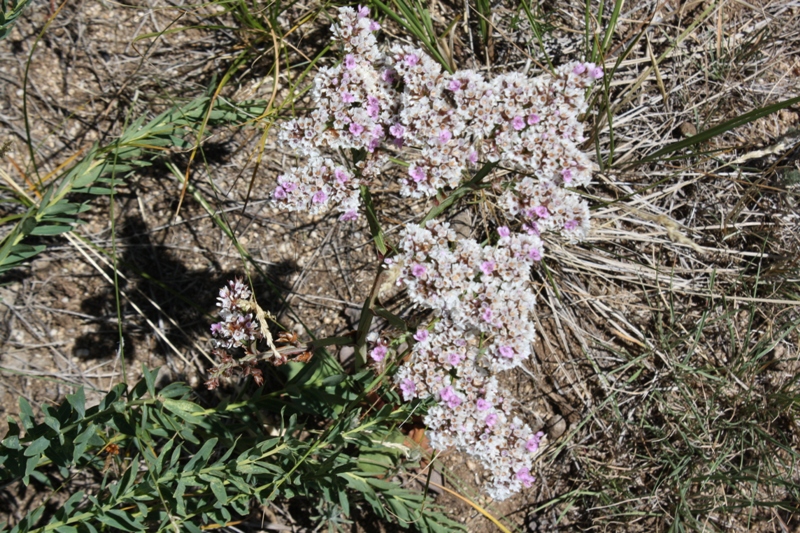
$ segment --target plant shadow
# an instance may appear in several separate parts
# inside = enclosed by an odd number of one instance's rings
[[[101,359],[117,353],[120,349],[120,329],[122,330],[122,350],[127,360],[133,360],[138,353],[150,351],[168,357],[207,345],[210,324],[216,320],[216,303],[220,288],[235,277],[244,277],[240,270],[223,270],[215,258],[207,256],[208,266],[204,268],[190,268],[166,246],[153,241],[152,233],[140,217],[131,215],[122,223],[118,236],[118,246],[124,250],[118,260],[119,314],[117,308],[117,295],[113,285],[83,300],[80,307],[83,313],[96,317],[94,329],[76,338],[73,355],[82,359]],[[286,279],[298,269],[292,262],[282,262],[266,267],[266,279],[253,275],[254,290],[259,303],[267,312],[276,313],[280,307],[283,295],[290,290]],[[117,315],[123,317],[123,327],[118,329]],[[146,343],[154,344],[145,348]]]

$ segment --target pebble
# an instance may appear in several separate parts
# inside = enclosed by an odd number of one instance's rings
[[[548,437],[551,439],[556,439],[563,435],[567,428],[567,423],[561,415],[555,414],[549,418],[546,424],[548,431]]]
[[[684,137],[690,137],[696,135],[697,131],[695,126],[689,122],[683,122],[679,127],[679,133]]]

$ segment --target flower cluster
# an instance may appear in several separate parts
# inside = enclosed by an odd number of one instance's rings
[[[591,163],[578,145],[585,141],[580,117],[586,110],[586,92],[603,74],[602,68],[591,63],[569,63],[537,78],[514,72],[491,76],[470,69],[447,74],[436,61],[414,46],[396,44],[380,50],[374,34],[381,27],[369,17],[368,8],[341,8],[332,32],[343,47],[342,63],[318,70],[312,93],[314,111],[288,122],[279,131],[279,141],[302,160],[298,166],[280,175],[272,198],[284,208],[315,214],[336,210],[344,221],[358,218],[361,189],[399,160],[403,161],[399,181],[401,196],[417,198],[434,196],[444,188],[454,188],[485,162],[498,164],[510,172],[486,176],[500,193],[498,205],[523,228],[519,234],[499,226],[493,245],[482,246],[472,239],[459,239],[447,223],[430,221],[423,227],[409,226],[402,232],[397,254],[385,260],[414,302],[434,313],[432,325],[415,331],[411,356],[397,371],[394,380],[405,400],[432,398],[436,402],[425,418],[433,448],[454,446],[479,458],[491,477],[486,489],[494,498],[503,499],[533,483],[531,467],[544,435],[535,432],[516,415],[513,395],[501,389],[495,373],[519,366],[531,353],[535,296],[529,281],[530,268],[543,257],[542,232],[560,232],[572,241],[584,238],[589,228],[589,206],[573,190],[591,181]],[[380,341],[372,346],[370,357],[378,363],[386,358],[390,347]]]
[[[536,300],[528,281],[531,265],[542,258],[542,244],[537,236],[526,234],[512,234],[505,226],[498,229],[499,238],[496,246],[481,246],[472,239],[459,239],[447,223],[429,221],[424,228],[410,226],[403,231],[396,268],[400,269],[398,282],[405,285],[412,300],[435,311],[437,316],[432,329],[420,329],[415,334],[411,357],[396,373],[395,380],[405,400],[434,397],[438,404],[429,410],[425,419],[433,448],[440,449],[455,446],[479,459],[492,475],[486,491],[495,498],[502,499],[532,484],[531,466],[541,435],[537,435],[513,413],[514,403],[510,394],[502,392],[493,373],[517,366],[530,355],[530,342],[534,334],[532,312]]]
[[[412,301],[431,309],[448,318],[454,329],[462,331],[475,330],[485,335],[484,352],[481,364],[493,371],[509,369],[516,366],[530,355],[530,342],[534,335],[532,316],[535,298],[528,281],[531,265],[542,258],[542,242],[536,235],[511,233],[506,227],[500,227],[497,246],[482,246],[472,239],[459,239],[448,223],[429,221],[425,227],[410,226],[403,230],[399,254],[395,259],[400,266],[399,282],[404,284]]]
[[[464,173],[482,161],[498,162],[514,171],[498,179],[503,181],[504,194],[501,203],[512,215],[520,217],[531,234],[546,230],[562,231],[573,240],[584,236],[589,224],[587,205],[569,189],[587,184],[591,176],[589,159],[576,145],[584,141],[582,124],[577,118],[586,110],[585,93],[592,83],[603,76],[602,68],[590,63],[572,63],[557,68],[553,73],[531,78],[519,73],[507,73],[488,79],[481,73],[469,69],[446,74],[437,62],[419,49],[406,45],[393,45],[385,55],[380,52],[374,33],[380,26],[370,18],[367,8],[342,8],[332,30],[344,49],[344,59],[338,66],[322,68],[316,76],[312,96],[316,109],[308,116],[289,121],[280,131],[278,140],[304,159],[301,165],[281,175],[272,197],[287,209],[317,214],[335,208],[345,221],[358,218],[359,186],[372,180],[391,162],[389,156],[399,154],[408,164],[400,181],[402,195],[412,197],[433,196],[443,187],[456,187],[463,179]],[[345,149],[363,150],[364,157],[349,166],[331,155]]]
[[[210,378],[206,383],[207,389],[212,390],[219,386],[219,378],[223,376],[231,376],[235,370],[246,376],[251,374],[258,385],[263,384],[263,377],[255,359],[257,341],[263,337],[257,320],[253,313],[254,304],[251,300],[251,292],[248,286],[239,278],[228,282],[228,285],[222,288],[217,299],[221,321],[211,325],[211,332],[217,347],[213,352],[219,360],[219,366],[209,369]],[[243,348],[247,356],[239,361],[234,359],[227,350]]]
[[[254,342],[261,337],[257,322],[252,312],[251,292],[248,286],[240,279],[228,281],[228,285],[220,289],[217,306],[221,308],[219,313],[222,320],[211,325],[211,333],[215,338],[215,342],[218,347],[228,349],[241,347],[249,351]]]

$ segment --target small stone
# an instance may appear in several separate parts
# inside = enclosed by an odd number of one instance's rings
[[[567,423],[561,415],[556,414],[549,418],[546,424],[548,431],[548,437],[551,439],[556,439],[563,435],[567,428]]]
[[[697,133],[696,127],[692,124],[690,122],[686,121],[679,126],[679,130],[680,136],[685,137],[690,137],[696,135]]]

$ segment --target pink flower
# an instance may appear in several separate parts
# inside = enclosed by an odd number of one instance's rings
[[[347,173],[344,171],[340,169],[336,169],[335,168],[334,173],[335,178],[338,183],[342,184],[348,181],[349,177]]]
[[[349,129],[350,133],[357,136],[361,134],[364,130],[365,128],[361,125],[355,122],[352,122],[349,127]]]
[[[476,164],[478,159],[478,155],[477,151],[473,150],[474,151],[471,151],[468,157],[469,162],[472,164]]]
[[[395,71],[392,69],[387,69],[383,71],[381,75],[381,79],[386,83],[392,84],[395,80]]]
[[[368,7],[359,5],[357,13],[358,13],[358,18],[364,18],[368,17],[370,12]]]
[[[411,269],[411,272],[413,276],[419,278],[425,275],[427,270],[425,266],[421,264],[414,264]]]
[[[448,86],[449,90],[455,92],[460,90],[462,86],[462,84],[459,80],[455,79],[453,79],[449,82]]]
[[[486,307],[481,315],[482,320],[490,323],[492,319],[492,312],[491,308],[487,307]]]
[[[491,403],[486,400],[483,398],[479,398],[476,403],[476,408],[480,411],[484,411],[490,408],[491,408]]]
[[[379,30],[381,27],[379,23],[377,21],[371,20],[369,26],[369,30],[374,32],[375,31]]]
[[[427,329],[418,329],[414,335],[413,336],[414,339],[419,342],[423,342],[426,341],[429,337],[429,333]]]
[[[418,183],[422,181],[426,178],[426,174],[423,168],[416,166],[412,166],[409,173],[412,178],[414,182]]]
[[[535,208],[534,209],[535,214],[540,218],[546,218],[550,215],[549,214],[548,208],[542,205],[540,205]]]
[[[516,474],[517,479],[521,481],[526,488],[530,488],[535,480],[535,479],[531,474],[529,468],[524,467],[519,470]]]
[[[279,186],[273,191],[273,198],[277,199],[278,200],[285,199],[287,196],[285,189]]]
[[[289,193],[293,191],[298,187],[296,183],[290,182],[285,182],[281,184],[281,185],[286,192]]]
[[[566,183],[570,183],[573,177],[573,173],[571,169],[567,168],[568,169],[563,169],[561,173],[563,181]]]
[[[371,134],[373,138],[378,139],[385,137],[385,133],[382,125],[377,125],[372,129]]]
[[[484,275],[489,275],[494,271],[496,267],[496,263],[493,261],[489,260],[484,262],[480,265],[480,268]]]
[[[404,60],[407,66],[415,66],[419,61],[419,57],[415,54],[409,54],[405,56]]]
[[[520,116],[516,116],[512,119],[511,123],[513,128],[518,131],[523,129],[525,126],[525,120]]]
[[[350,210],[343,213],[338,220],[347,222],[352,221],[358,219],[358,212],[355,210]]]
[[[538,236],[540,235],[540,231],[537,223],[536,222],[532,222],[529,224],[523,224],[522,228],[526,233]],[[532,216],[529,214],[525,215],[528,216]]]
[[[540,261],[542,257],[541,252],[536,248],[531,248],[528,252],[528,256],[531,260],[536,261]]]
[[[398,138],[398,139],[403,137],[405,131],[404,127],[400,124],[393,124],[389,129],[390,134],[396,138]]]
[[[567,221],[564,225],[565,230],[572,230],[578,227],[578,221],[574,219]]]
[[[375,96],[369,95],[367,97],[367,102],[369,106],[379,106],[380,102]]]
[[[590,70],[590,76],[594,79],[599,79],[603,77],[604,73],[602,68],[598,66],[595,67]]]
[[[451,140],[452,138],[452,134],[449,130],[445,129],[441,130],[438,136],[440,143],[445,144]]]
[[[217,335],[221,333],[223,329],[223,324],[224,323],[221,322],[217,323],[213,323],[211,326],[211,331],[212,335]]]
[[[403,399],[406,401],[410,401],[414,397],[416,388],[414,381],[410,379],[405,379],[400,383],[400,388],[403,395]]]
[[[323,190],[318,190],[312,197],[312,202],[314,203],[321,204],[326,202],[328,198],[327,195]]]
[[[456,407],[462,403],[462,400],[457,395],[455,391],[452,386],[448,386],[440,391],[440,396],[442,400],[446,402],[448,406],[452,409]]]
[[[496,413],[489,413],[485,419],[485,422],[487,426],[491,427],[495,425],[497,423],[498,417]]]
[[[499,351],[500,355],[506,358],[511,359],[513,358],[515,353],[512,347],[510,346],[500,346]]]
[[[580,75],[584,73],[587,69],[586,65],[579,63],[573,69],[573,73],[576,75]]]
[[[374,361],[378,362],[382,361],[385,357],[388,351],[386,347],[382,345],[378,345],[370,352],[370,356]]]
[[[534,113],[531,114],[527,116],[527,123],[530,125],[534,125],[540,122],[540,118],[538,114]]]
[[[497,228],[498,234],[501,238],[505,238],[509,237],[510,233],[510,231],[508,227],[504,226],[501,226]]]
[[[346,91],[345,91],[341,93],[341,95],[342,101],[346,103],[352,103],[355,99],[355,97],[350,93]]]
[[[347,54],[345,57],[345,66],[347,70],[354,70],[356,67],[356,61],[355,56],[351,54]]]
[[[457,366],[461,361],[461,357],[459,354],[455,353],[450,353],[448,356],[448,363],[452,366]]]
[[[542,431],[538,432],[529,439],[526,444],[526,448],[529,452],[534,453],[539,449],[541,439],[544,435]]]

